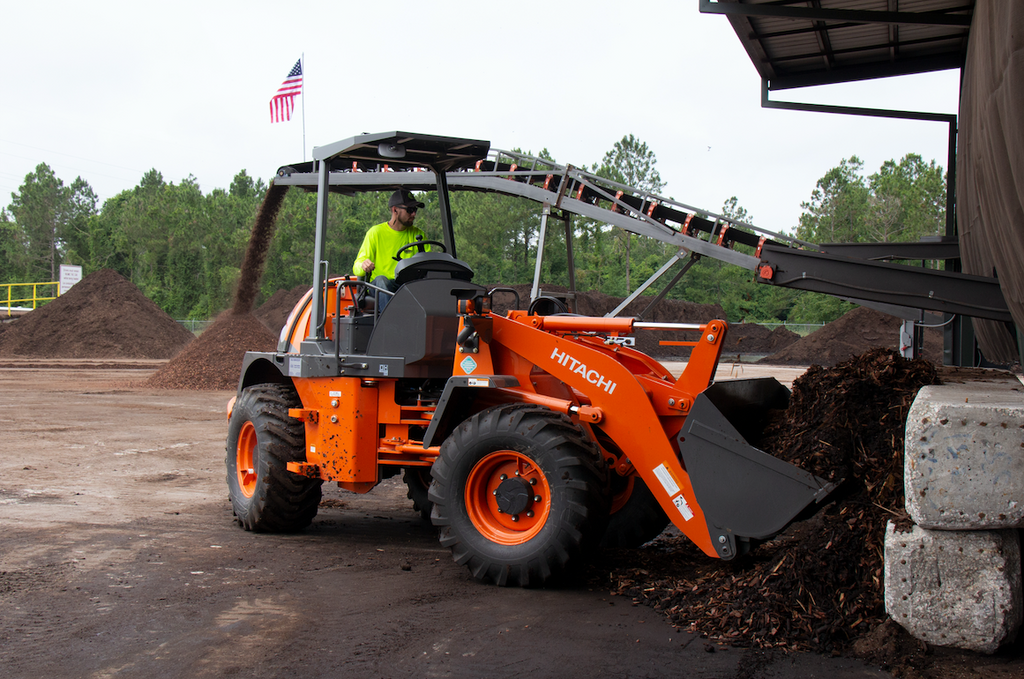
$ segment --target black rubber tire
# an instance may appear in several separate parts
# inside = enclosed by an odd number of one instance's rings
[[[430,470],[426,467],[403,467],[403,478],[407,486],[407,497],[413,501],[413,509],[421,514],[423,519],[429,520],[432,512],[432,504],[428,496],[430,481]]]
[[[441,446],[440,456],[433,465],[429,499],[433,503],[432,522],[440,529],[439,542],[450,549],[456,563],[466,565],[475,579],[503,586],[539,587],[555,583],[598,546],[606,525],[610,505],[607,469],[596,446],[568,417],[539,406],[528,404],[505,404],[482,411],[460,424]],[[536,474],[542,474],[548,495],[548,512],[544,520],[537,519],[532,536],[518,544],[509,544],[487,538],[470,517],[468,484],[475,467],[494,453],[520,456],[529,460]]]
[[[289,385],[263,384],[246,387],[236,401],[228,427],[226,464],[229,495],[235,517],[243,529],[259,532],[295,532],[306,528],[316,515],[321,498],[322,479],[313,479],[287,471],[288,461],[305,461],[304,423],[288,415],[289,408],[302,407],[298,397]],[[252,450],[255,479],[250,496],[244,492],[238,471],[238,444],[240,435],[247,422],[255,433],[255,445]]]
[[[628,494],[623,505],[611,513],[601,546],[605,548],[636,548],[652,540],[662,533],[669,523],[669,519],[644,481],[638,476],[633,476],[631,488],[626,480],[620,477],[611,481],[614,494],[617,487],[621,486],[619,493]],[[613,494],[613,507],[623,499]]]

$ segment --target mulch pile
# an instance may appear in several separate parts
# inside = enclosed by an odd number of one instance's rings
[[[834,366],[863,352],[868,348],[883,347],[896,347],[902,322],[899,318],[865,307],[858,307],[820,329],[781,348],[757,362],[775,365],[805,365],[816,364],[826,366]],[[924,331],[925,339],[923,357],[937,364],[942,364],[943,341],[941,329],[931,328]]]
[[[262,304],[251,313],[260,320],[277,335],[283,327],[295,305],[310,288],[310,285],[299,285],[289,290],[281,289],[277,291]]]
[[[905,417],[920,386],[939,382],[934,365],[924,360],[907,361],[891,350],[875,349],[831,368],[814,366],[794,382],[790,408],[776,413],[756,446],[827,480],[843,480],[826,507],[809,519],[792,525],[785,533],[731,563],[706,557],[684,537],[665,534],[642,549],[610,554],[613,569],[592,575],[600,586],[661,611],[678,627],[731,645],[837,652],[884,622],[882,544],[886,520],[899,517],[907,521],[903,500],[903,442]]]
[[[35,310],[8,324],[0,337],[0,356],[9,357],[16,356],[58,358],[128,358],[169,359],[194,339],[193,335],[142,294],[134,284],[113,270],[103,269],[86,276],[66,293]]]
[[[166,389],[207,390],[232,390],[237,388],[243,358],[246,351],[276,351],[277,336],[252,314],[237,314],[232,310],[226,310],[193,342],[144,382],[147,387]]]

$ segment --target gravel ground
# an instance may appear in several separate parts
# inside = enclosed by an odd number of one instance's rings
[[[224,482],[225,391],[169,391],[140,386],[162,363],[158,361],[72,361],[4,360],[0,366],[0,407],[6,436],[0,466],[0,673],[4,677],[198,677],[217,676],[490,677],[535,676],[584,677],[885,677],[889,674],[855,660],[807,654],[781,654],[717,645],[672,627],[661,614],[610,592],[585,587],[541,591],[497,588],[478,584],[437,543],[432,528],[420,520],[398,479],[391,479],[363,497],[325,486],[325,500],[312,527],[298,536],[256,535],[241,531],[233,521]]]

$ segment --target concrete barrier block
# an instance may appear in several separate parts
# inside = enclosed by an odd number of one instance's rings
[[[987,653],[994,653],[1000,645],[1015,638],[1024,616],[1022,596],[1019,531],[1013,529],[994,531],[932,531],[915,526],[910,532],[899,532],[891,521],[887,527],[884,546],[884,597],[886,612],[916,638],[931,644]]]
[[[915,523],[928,529],[967,530],[989,530],[1024,526],[1024,386],[1013,378],[988,381],[923,387],[919,392],[908,414],[906,423],[904,479],[907,511]]]

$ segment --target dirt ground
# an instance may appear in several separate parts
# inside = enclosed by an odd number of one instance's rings
[[[807,654],[774,654],[713,644],[673,628],[658,612],[586,586],[556,590],[505,589],[477,584],[436,541],[433,529],[414,512],[398,477],[362,497],[324,485],[325,499],[311,528],[295,536],[246,534],[233,522],[224,479],[225,404],[232,392],[159,390],[141,386],[163,361],[1,359],[0,364],[0,412],[5,438],[0,466],[0,677],[292,677],[549,677],[888,677],[887,673],[856,660]],[[766,368],[723,364],[723,371],[747,378]],[[790,368],[779,374],[789,383],[801,371]]]

